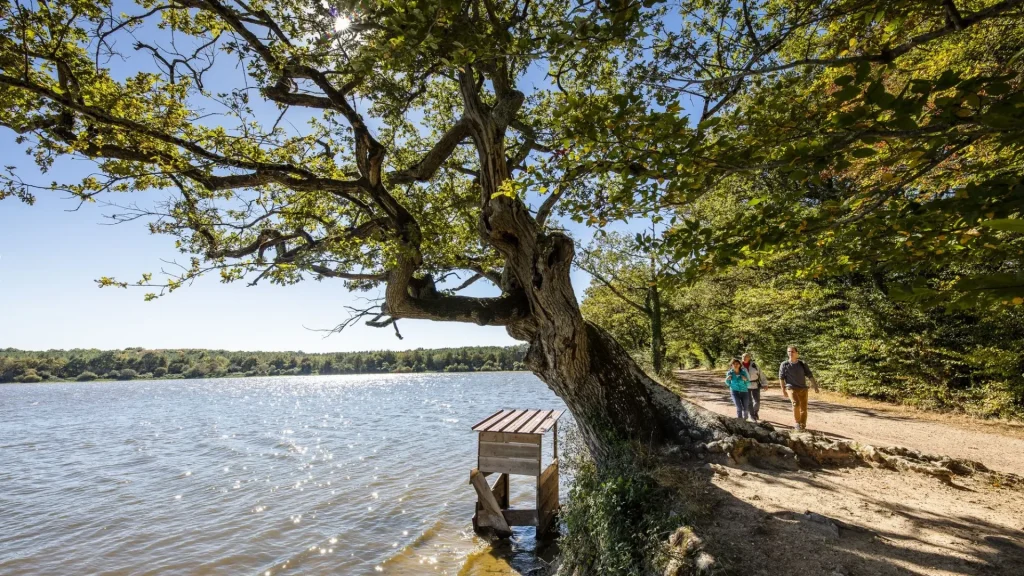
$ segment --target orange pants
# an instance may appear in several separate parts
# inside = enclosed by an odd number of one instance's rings
[[[789,390],[790,397],[793,408],[794,418],[795,422],[806,429],[808,401],[808,394],[809,390],[806,388],[794,388]]]

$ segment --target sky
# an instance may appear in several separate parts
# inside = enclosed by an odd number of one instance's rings
[[[363,298],[375,294],[347,293],[341,280],[308,281],[285,287],[264,283],[249,288],[244,281],[223,285],[217,276],[202,277],[190,285],[155,301],[144,302],[145,288],[99,288],[94,281],[104,275],[131,282],[150,271],[156,279],[164,261],[187,259],[173,248],[173,237],[150,235],[143,220],[112,225],[105,216],[116,211],[101,204],[82,204],[59,193],[39,192],[36,204],[30,207],[11,197],[0,202],[0,347],[33,350],[84,348],[117,349],[128,347],[323,352],[516,344],[501,327],[482,327],[470,324],[405,320],[398,322],[404,340],[397,339],[392,328],[374,329],[359,323],[336,335],[324,332],[349,317],[345,306],[361,306]],[[55,179],[68,183],[92,171],[93,163],[83,159],[61,159],[49,174],[41,174],[8,129],[0,128],[0,153],[5,165],[16,165],[20,177],[29,182],[48,183]],[[130,198],[114,198],[110,201],[149,203],[162,199],[167,192],[153,191]],[[114,75],[127,75],[147,64],[134,58],[115,64]],[[496,295],[497,289],[481,281],[461,293],[467,295]],[[577,240],[588,241],[593,231],[569,222],[562,224]],[[591,278],[577,269],[571,279],[580,299]],[[232,75],[218,73],[214,78],[229,89]]]

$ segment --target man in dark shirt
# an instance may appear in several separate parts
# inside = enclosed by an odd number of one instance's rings
[[[807,381],[810,380],[816,393],[819,389],[810,368],[799,357],[798,349],[794,346],[789,346],[787,352],[789,359],[781,363],[779,371],[780,386],[785,397],[790,398],[793,406],[795,424],[794,430],[806,430],[808,395]]]

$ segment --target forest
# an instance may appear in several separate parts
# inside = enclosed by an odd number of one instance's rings
[[[202,378],[297,375],[368,374],[422,372],[459,372],[523,370],[524,346],[507,347],[476,347],[306,354],[302,352],[246,352],[195,349],[155,350],[132,348],[105,351],[90,349],[31,351],[0,349],[0,383],[111,379],[123,380],[163,378]]]

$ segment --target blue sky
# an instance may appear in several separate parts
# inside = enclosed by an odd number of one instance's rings
[[[158,273],[164,261],[184,258],[174,250],[172,237],[150,235],[143,221],[109,225],[103,216],[115,210],[96,204],[83,205],[54,193],[40,192],[33,207],[10,198],[0,202],[0,346],[34,350],[81,348],[117,349],[126,347],[165,348],[203,348],[237,350],[298,350],[316,352],[515,344],[502,328],[450,323],[402,320],[399,324],[404,340],[397,340],[392,329],[375,329],[359,324],[330,337],[315,330],[331,328],[349,316],[345,306],[358,306],[365,294],[349,294],[340,280],[308,281],[287,288],[266,283],[247,288],[245,281],[222,285],[217,276],[200,278],[194,284],[155,301],[144,302],[145,289],[98,288],[94,280],[105,275],[132,282],[145,272]],[[0,152],[6,165],[15,165],[21,178],[39,184],[52,181],[73,182],[94,169],[91,162],[81,159],[61,159],[49,174],[41,174],[10,131],[0,128]],[[220,63],[209,77],[212,90],[229,89],[241,71],[231,66],[221,70]],[[115,76],[125,76],[149,65],[136,54],[126,61],[113,60]],[[156,191],[133,197],[107,198],[112,201],[146,204],[163,198],[166,192]],[[565,227],[577,238],[587,242],[593,231],[566,221]],[[577,270],[572,277],[578,298],[589,284],[589,276]],[[462,293],[470,295],[492,295],[497,291],[482,281]],[[529,73],[525,81],[546,84],[542,69]],[[293,125],[301,126],[305,118],[288,113]]]

